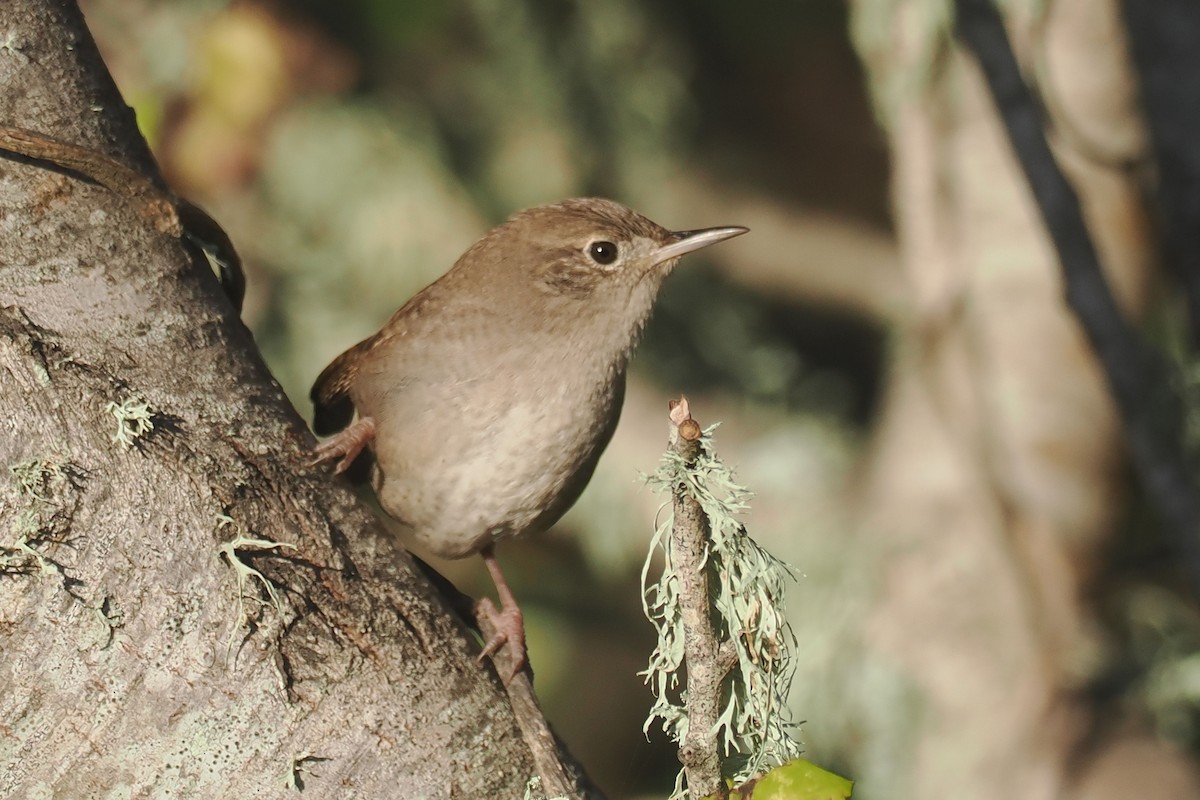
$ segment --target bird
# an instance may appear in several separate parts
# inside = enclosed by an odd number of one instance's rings
[[[346,472],[366,449],[371,457],[370,481],[382,510],[411,529],[416,539],[438,556],[453,559],[480,554],[494,582],[500,606],[485,597],[476,606],[497,631],[482,647],[480,662],[508,644],[512,658],[506,684],[527,665],[523,615],[495,556],[498,541],[546,531],[573,505],[589,481],[620,417],[629,358],[665,281],[683,255],[748,232],[742,225],[673,231],[616,202],[599,198],[577,198],[520,211],[481,237],[441,277],[414,295],[375,333],[337,356],[319,375],[312,388],[315,434],[332,436],[313,449],[313,465],[332,464],[335,475]]]

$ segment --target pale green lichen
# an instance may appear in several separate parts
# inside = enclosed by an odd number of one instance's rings
[[[28,39],[16,31],[10,30],[5,32],[4,37],[0,42],[0,52],[11,57],[21,64],[28,64],[31,58],[23,52],[28,45]]]
[[[35,563],[42,574],[54,574],[57,570],[53,563],[34,548],[39,531],[36,512],[27,511],[20,514],[14,525],[15,538],[11,547],[0,547],[0,572],[28,572],[29,563]]]
[[[550,798],[545,797],[542,785],[542,781],[541,777],[535,775],[529,779],[526,786],[523,800],[570,800],[564,795],[560,795]]]
[[[27,506],[13,518],[10,528],[13,534],[12,545],[0,546],[0,572],[26,572],[34,564],[43,575],[57,572],[57,566],[35,548],[49,535],[47,519],[53,515],[57,507],[54,496],[61,493],[68,482],[69,461],[56,457],[45,457],[19,463],[9,467],[12,483],[19,497],[27,499]]]
[[[9,467],[13,482],[19,494],[32,498],[40,503],[48,503],[50,495],[59,488],[67,480],[64,468],[67,462],[52,458],[32,459]]]
[[[248,598],[265,606],[271,606],[281,618],[285,612],[275,587],[261,572],[245,563],[239,557],[240,551],[254,551],[263,552],[286,548],[295,549],[296,545],[247,536],[243,526],[227,515],[218,515],[218,528],[233,528],[235,533],[234,538],[221,544],[218,548],[218,552],[234,570],[237,583],[237,622],[231,631],[227,644],[227,656],[232,649],[235,635],[247,619],[245,603]],[[268,601],[264,602],[260,598],[247,595],[248,584],[254,580],[258,581],[267,594]]]
[[[105,406],[105,411],[113,416],[117,422],[117,429],[111,440],[127,449],[132,448],[138,438],[147,434],[153,430],[154,413],[146,400],[131,395],[120,403],[110,402]]]
[[[783,615],[785,583],[794,578],[790,568],[751,539],[737,517],[747,510],[750,491],[739,485],[712,449],[712,426],[702,434],[700,456],[690,468],[678,454],[668,449],[658,471],[647,481],[661,492],[685,491],[697,500],[709,523],[710,539],[704,567],[708,573],[714,621],[721,641],[733,641],[737,661],[726,680],[724,706],[712,735],[717,737],[734,774],[728,776],[738,784],[801,754],[801,747],[792,735],[797,728],[786,702],[794,670],[791,654],[796,641]],[[682,677],[684,673],[684,629],[672,559],[671,530],[674,515],[667,513],[656,529],[642,573],[644,611],[658,632],[658,641],[643,676],[657,698],[643,729],[647,732],[657,719],[674,742],[683,742],[688,729]],[[663,572],[656,582],[650,583],[648,575],[656,550],[663,555]],[[680,771],[671,800],[685,796],[685,775]]]

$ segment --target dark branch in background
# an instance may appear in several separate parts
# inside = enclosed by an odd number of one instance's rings
[[[1046,137],[1041,111],[1021,74],[1000,15],[992,0],[955,0],[957,33],[977,58],[1059,256],[1066,287],[1066,300],[1081,324],[1105,372],[1122,419],[1131,456],[1146,493],[1182,561],[1182,567],[1195,592],[1200,595],[1200,539],[1197,535],[1200,512],[1183,448],[1183,409],[1172,386],[1171,373],[1161,355],[1143,342],[1123,319],[1103,274],[1093,241],[1084,221],[1077,196],[1053,156]]]
[[[1158,193],[1163,216],[1164,252],[1168,266],[1186,293],[1190,326],[1190,343],[1193,348],[1200,348],[1200,45],[1200,4],[1195,0],[1125,0],[1122,5],[1132,54],[1137,67],[1142,104],[1151,135],[1158,167]]]

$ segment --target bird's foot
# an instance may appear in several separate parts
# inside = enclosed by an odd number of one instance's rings
[[[480,663],[485,657],[493,656],[507,643],[512,666],[507,676],[500,675],[506,686],[524,669],[528,661],[522,611],[515,605],[503,604],[499,610],[490,598],[483,598],[477,603],[476,614],[486,618],[496,630],[484,646],[479,658]]]
[[[314,458],[310,462],[310,466],[316,466],[328,462],[337,461],[333,471],[335,475],[347,471],[363,449],[375,438],[376,428],[374,420],[370,417],[363,417],[331,438],[319,444],[313,451]]]

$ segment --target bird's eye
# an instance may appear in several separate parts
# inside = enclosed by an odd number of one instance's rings
[[[597,241],[590,244],[587,249],[589,256],[597,263],[601,265],[610,265],[615,262],[618,256],[618,249],[616,244],[608,241]]]

